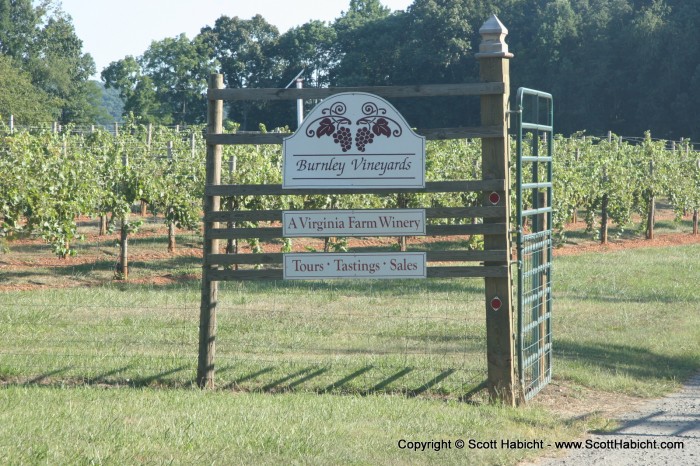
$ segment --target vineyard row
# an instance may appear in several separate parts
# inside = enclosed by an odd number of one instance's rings
[[[0,240],[30,234],[42,237],[61,258],[75,253],[70,244],[80,240],[75,219],[81,216],[101,217],[103,229],[119,229],[122,238],[123,274],[127,274],[127,237],[139,229],[140,223],[129,218],[133,205],[142,201],[155,214],[162,214],[173,238],[174,227],[199,231],[201,227],[201,210],[204,188],[204,127],[192,126],[186,128],[156,127],[127,122],[116,133],[99,128],[83,133],[66,128],[61,131],[5,131],[0,138]],[[601,239],[605,241],[608,221],[622,227],[629,225],[635,212],[648,219],[646,236],[653,235],[654,199],[660,196],[669,199],[678,217],[693,211],[697,231],[697,213],[700,208],[700,154],[687,142],[671,146],[665,141],[654,140],[647,134],[638,143],[631,143],[616,137],[596,138],[580,136],[555,137],[553,227],[561,235],[565,234],[567,223],[581,211],[590,229],[600,228]],[[227,209],[263,209],[267,210],[465,207],[478,205],[481,201],[474,193],[404,194],[379,195],[328,195],[246,196],[221,200]],[[242,184],[281,184],[281,147],[274,145],[224,146],[222,183]],[[480,140],[431,141],[427,144],[426,181],[442,181],[480,178],[481,148]]]

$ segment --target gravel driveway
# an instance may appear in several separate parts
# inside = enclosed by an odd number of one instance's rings
[[[590,436],[582,440],[582,449],[570,448],[566,457],[540,460],[536,464],[552,466],[560,465],[575,466],[603,465],[607,466],[636,465],[656,465],[695,466],[700,465],[700,373],[687,383],[681,391],[664,398],[653,401],[623,416],[620,420],[622,424],[620,428],[608,434]],[[669,449],[668,442],[674,442]],[[586,448],[586,443],[594,448]]]

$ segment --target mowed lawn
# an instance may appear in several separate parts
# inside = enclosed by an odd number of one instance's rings
[[[197,361],[198,283],[184,282],[159,287],[133,284],[2,293],[0,303],[0,462],[58,464],[209,463],[408,464],[514,464],[523,457],[543,454],[538,450],[500,448],[501,440],[543,440],[546,444],[612,425],[596,413],[566,419],[540,406],[509,408],[486,404],[478,389],[485,376],[482,288],[478,280],[454,281],[429,280],[402,282],[330,282],[225,284],[219,320],[217,391],[202,391],[192,386]],[[560,257],[555,262],[554,345],[554,376],[556,384],[627,396],[654,397],[672,391],[700,368],[700,245]],[[469,440],[499,442],[498,448],[469,449]],[[399,447],[402,440],[423,442],[417,451]],[[464,450],[454,447],[458,438],[468,443]]]

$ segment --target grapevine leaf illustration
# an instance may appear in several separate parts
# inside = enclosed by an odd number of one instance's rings
[[[391,132],[388,121],[384,118],[378,118],[375,122],[372,127],[372,131],[376,136],[384,135],[390,138]]]
[[[335,126],[330,118],[324,118],[319,124],[319,126],[316,132],[316,136],[319,138],[325,135],[331,136],[335,131]]]

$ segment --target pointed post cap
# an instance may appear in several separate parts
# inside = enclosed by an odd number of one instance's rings
[[[512,58],[514,55],[508,51],[508,46],[505,41],[505,38],[508,33],[507,29],[494,13],[486,22],[485,22],[479,30],[482,40],[479,46],[479,53],[474,55],[478,58]]]

